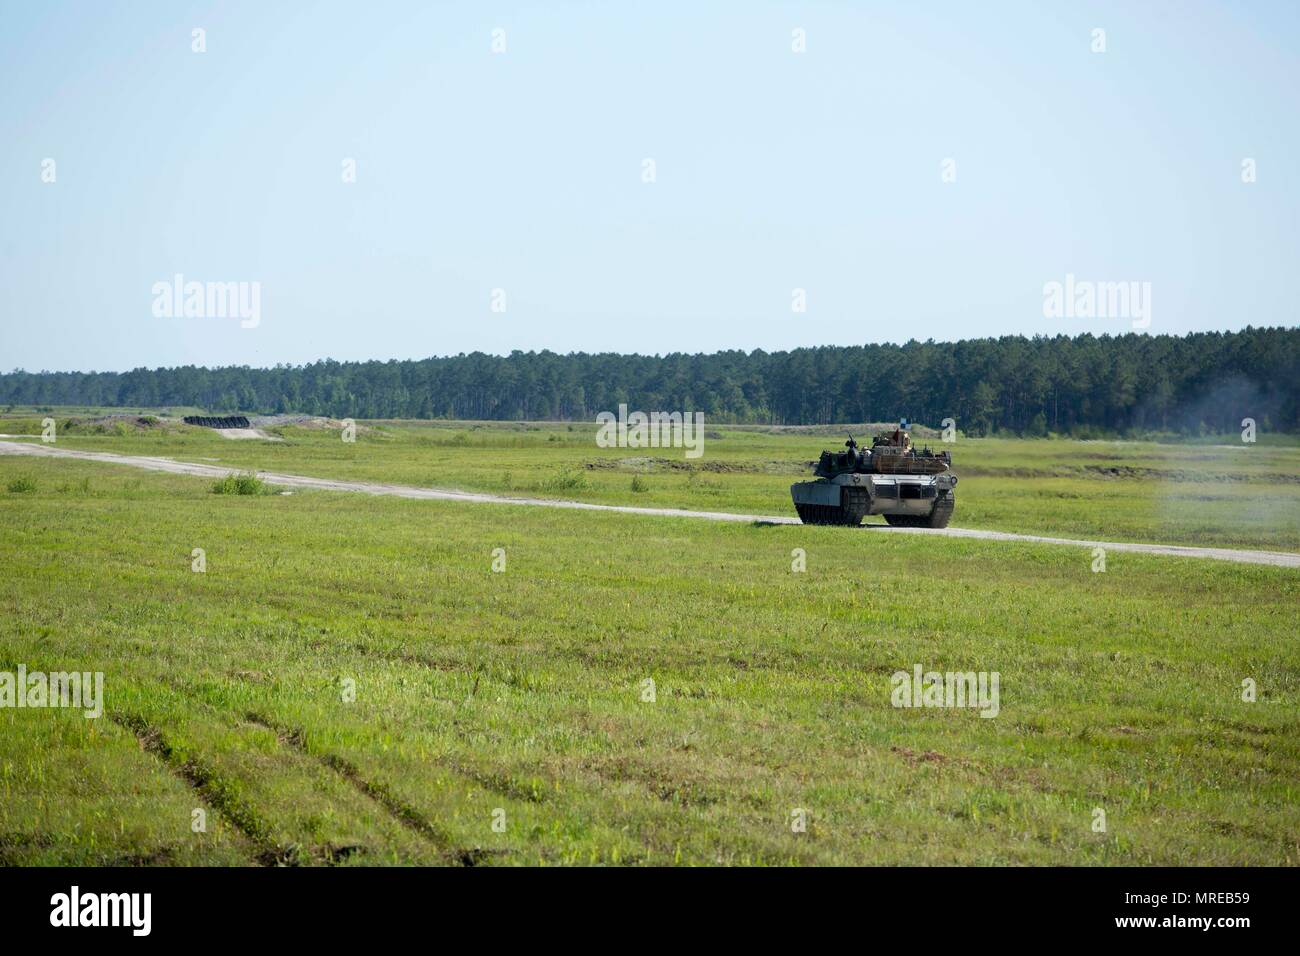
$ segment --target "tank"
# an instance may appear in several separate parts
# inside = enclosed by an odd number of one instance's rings
[[[877,435],[869,449],[861,449],[850,433],[843,452],[823,451],[815,468],[815,480],[794,483],[791,487],[792,500],[802,523],[858,526],[867,515],[882,515],[890,526],[942,528],[948,525],[955,506],[956,476],[951,473],[951,455],[946,451],[935,453],[926,448],[914,449],[905,421],[897,429]]]

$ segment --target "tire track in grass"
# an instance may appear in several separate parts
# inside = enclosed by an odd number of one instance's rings
[[[440,673],[463,674],[474,677],[470,697],[476,694],[482,677],[486,673],[479,664],[444,661],[407,650],[386,648],[356,641],[343,645],[345,649],[369,659],[375,659],[390,663],[416,666]],[[444,756],[432,758],[439,767],[470,780],[498,796],[530,803],[540,803],[546,798],[543,789],[533,784],[518,781],[505,774],[494,773]],[[250,713],[246,718],[248,722],[261,724],[287,741],[301,731],[274,726],[271,722]],[[178,682],[172,686],[180,692],[193,696],[193,692]],[[313,649],[326,649],[329,645],[325,642],[312,642]]]
[[[304,730],[281,724],[256,712],[249,711],[242,714],[244,722],[271,733],[279,743],[288,746],[300,755],[320,763],[346,780],[364,795],[377,802],[402,824],[429,839],[446,854],[448,862],[470,866],[487,857],[512,852],[505,849],[497,850],[478,847],[458,848],[452,835],[435,824],[413,807],[399,799],[384,785],[365,779],[357,766],[337,755],[313,752],[306,745],[306,734]],[[436,764],[455,775],[470,779],[499,796],[531,802],[540,802],[542,795],[536,788],[524,787],[507,778],[499,778],[489,773],[440,759]],[[211,706],[196,689],[178,680],[163,679],[171,689],[210,710]],[[336,863],[339,855],[335,852],[326,852],[327,863]]]
[[[110,718],[135,736],[144,750],[156,757],[174,774],[194,790],[198,796],[255,846],[255,861],[263,866],[298,865],[297,848],[280,845],[271,835],[270,827],[254,809],[232,792],[228,784],[208,766],[192,754],[183,759],[158,728],[136,714],[112,714]]]
[[[303,755],[316,760],[346,780],[360,792],[378,804],[403,825],[431,841],[445,853],[450,861],[468,867],[474,866],[487,856],[509,852],[502,850],[486,850],[480,847],[466,848],[457,847],[452,834],[426,817],[415,808],[398,797],[386,786],[376,781],[366,779],[355,764],[335,754],[314,752],[307,747],[303,729],[280,726],[264,716],[252,712],[245,714],[245,721],[270,732],[280,741]]]
[[[450,834],[438,827],[413,808],[393,796],[387,788],[364,779],[356,766],[336,755],[312,753],[305,745],[305,730],[287,727],[249,710],[242,715],[243,722],[271,733],[279,744],[287,746],[301,756],[319,763],[343,778],[364,795],[377,802],[402,824],[429,839],[446,855],[449,862],[472,866],[487,853],[477,848],[458,851]],[[175,679],[164,678],[164,683],[176,692],[209,711],[220,714],[197,689]],[[326,846],[320,855],[332,866],[358,847],[335,848]],[[225,718],[239,720],[234,714],[224,713]]]

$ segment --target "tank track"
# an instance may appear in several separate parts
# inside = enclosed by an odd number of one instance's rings
[[[831,525],[856,526],[860,525],[869,508],[870,500],[865,489],[845,488],[842,492],[842,500],[839,506],[807,504],[794,505],[802,523],[816,525]]]
[[[916,527],[937,529],[947,527],[955,508],[955,500],[950,493],[937,500],[929,515],[883,515],[890,526],[899,527]]]

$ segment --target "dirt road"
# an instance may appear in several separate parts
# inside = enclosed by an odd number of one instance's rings
[[[585,503],[570,501],[523,498],[409,486],[257,472],[263,481],[277,486],[351,492],[409,498],[548,507],[750,523],[799,524],[794,516],[771,516]],[[1090,549],[1100,547],[1112,551],[1199,558],[1300,568],[1300,555],[1294,553],[1134,543],[1092,541],[960,528],[932,529],[894,528],[883,525],[870,525],[870,532],[932,535],[1002,541],[1050,544]],[[181,462],[172,459],[64,449],[35,442],[0,441],[0,454],[73,458],[198,477],[220,478],[232,472],[230,467]]]

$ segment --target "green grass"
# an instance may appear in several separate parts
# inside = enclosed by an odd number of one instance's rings
[[[269,490],[262,480],[253,473],[249,472],[241,474],[231,473],[216,481],[212,487],[212,493],[230,495],[252,495],[267,494]]]
[[[37,485],[35,479],[29,475],[19,475],[7,481],[6,490],[11,494],[22,494],[37,491]]]
[[[1297,864],[1300,854],[1300,654],[1294,638],[1300,579],[1292,569],[1113,553],[1099,575],[1085,549],[794,526],[769,526],[313,492],[266,496],[212,495],[209,481],[75,461],[0,458],[0,486],[39,467],[35,492],[0,494],[0,670],[103,670],[107,715],[96,721],[68,711],[0,709],[0,862],[325,864],[820,863]],[[289,434],[283,447],[190,436],[95,439],[96,445],[197,459],[218,451],[222,464],[437,483],[512,473],[520,486],[601,457],[584,440],[515,433],[519,446],[437,444],[450,430],[363,432],[354,448]],[[1001,713],[985,720],[972,711],[892,708],[889,675],[920,663],[927,669],[999,672]],[[735,505],[731,489],[784,513],[761,471],[695,472],[650,468],[645,500]],[[958,460],[994,468],[1014,450],[1025,468],[1071,468],[1086,461],[1046,442],[958,446]],[[1030,496],[1016,514],[1060,529],[1088,512],[1079,499]],[[626,470],[585,468],[590,498],[631,498]],[[720,461],[765,462],[773,435],[720,440]],[[791,461],[823,441],[802,441],[771,460]],[[807,810],[808,832],[791,833],[792,810]],[[1281,466],[1247,457],[1232,464],[1266,472]],[[791,573],[794,548],[806,551],[807,572]],[[1258,683],[1257,702],[1240,699],[1244,678]],[[191,830],[194,809],[207,811],[207,833]],[[1094,808],[1106,810],[1107,832],[1092,832]],[[1129,479],[1057,478],[1112,487]],[[206,573],[193,572],[194,548],[205,550]],[[505,571],[493,573],[494,549],[505,549]],[[644,680],[655,681],[655,702],[641,700]],[[1127,450],[1087,446],[1088,453],[1129,456]],[[724,503],[692,488],[723,487]],[[1135,510],[1135,531],[1156,514]]]
[[[702,458],[687,460],[682,449],[598,449],[594,424],[361,423],[354,444],[341,441],[339,431],[295,426],[270,429],[281,441],[231,441],[202,428],[66,425],[60,416],[59,447],[157,455],[218,464],[239,471],[258,469],[319,476],[608,503],[635,501],[638,505],[777,515],[791,515],[789,484],[808,477],[819,451],[843,441],[836,429],[778,431],[724,426],[709,429]],[[1300,551],[1300,445],[1282,436],[1263,435],[1258,444],[1121,442],[960,438],[950,446],[959,480],[954,526],[1098,539]],[[0,419],[0,432],[39,434],[39,419]]]

